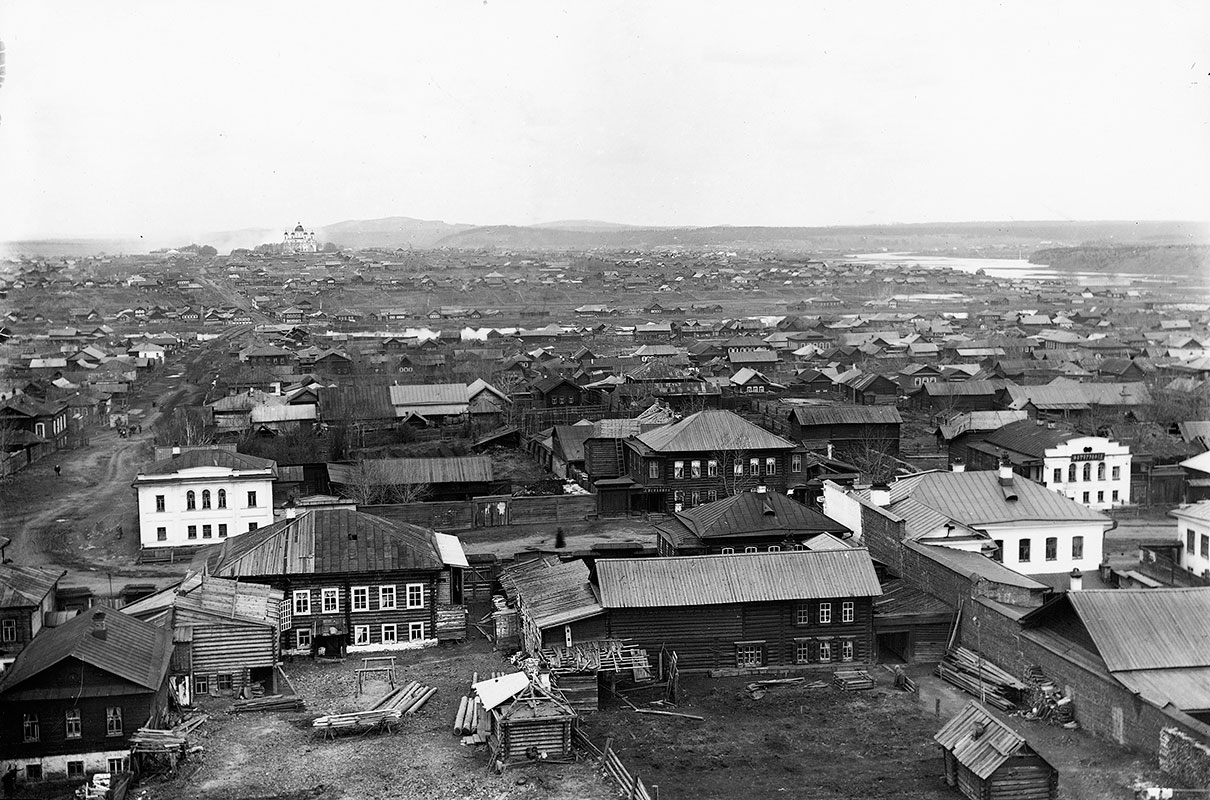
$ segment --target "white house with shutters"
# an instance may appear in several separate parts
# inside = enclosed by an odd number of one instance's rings
[[[272,484],[276,477],[276,462],[218,448],[198,448],[185,450],[141,469],[133,483],[138,500],[141,547],[146,548],[188,546],[210,544],[274,523]]]

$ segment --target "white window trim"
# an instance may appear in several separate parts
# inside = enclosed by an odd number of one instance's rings
[[[820,602],[818,609],[819,624],[831,624],[832,620],[832,606],[831,602]]]
[[[350,606],[352,612],[361,612],[370,610],[369,603],[369,586],[354,586],[350,588]],[[358,604],[358,593],[364,593],[364,604]]]
[[[295,616],[311,615],[311,604],[310,589],[307,590],[293,590],[292,595],[292,609]],[[305,610],[299,610],[299,600],[305,598]]]
[[[297,648],[309,648],[313,641],[312,632],[310,628],[295,628],[295,639]],[[307,641],[305,643],[301,641],[304,633]]]
[[[398,643],[397,629],[397,625],[393,623],[381,625],[381,643],[385,645]],[[388,631],[390,632],[388,637]]]
[[[321,613],[325,614],[340,613],[340,601],[339,588],[321,588]],[[327,604],[330,598],[333,602],[333,608],[329,609]]]
[[[409,641],[419,641],[425,638],[425,622],[408,622],[408,633]]]
[[[354,625],[354,646],[364,646],[370,644],[370,625]]]
[[[405,585],[405,601],[407,609],[422,609],[425,607],[424,596],[424,583],[409,583]],[[415,588],[419,590],[419,603],[413,604],[412,600],[412,589]]]
[[[842,601],[842,623],[851,623],[855,621],[855,601]]]
[[[397,587],[394,585],[382,585],[378,587],[379,605],[379,610],[395,610],[398,608],[397,601]],[[388,605],[385,597],[390,596],[390,601]]]

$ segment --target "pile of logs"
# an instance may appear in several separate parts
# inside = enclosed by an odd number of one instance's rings
[[[316,718],[312,724],[313,728],[322,731],[327,736],[333,736],[340,731],[392,730],[404,715],[414,715],[437,693],[436,687],[428,687],[413,681],[403,687],[394,689],[371,706],[368,710],[348,713],[327,715]]]
[[[799,676],[786,678],[759,680],[746,685],[745,690],[752,699],[759,700],[770,690],[779,686],[792,685],[807,689],[826,688],[827,683],[817,680],[808,683],[805,677]]]
[[[869,673],[862,670],[839,670],[834,673],[833,684],[843,691],[854,691],[872,689],[875,684]]]
[[[1064,695],[1063,691],[1036,666],[1031,666],[1026,674],[1032,689],[1027,704],[1030,708],[1022,715],[1027,719],[1039,719],[1068,728],[1076,728],[1074,706],[1070,696]]]
[[[232,713],[237,713],[259,711],[281,711],[304,710],[305,705],[301,697],[294,695],[273,695],[234,702],[231,709]]]
[[[472,680],[472,688],[470,694],[462,697],[453,723],[453,733],[462,737],[461,743],[468,746],[487,743],[490,732],[490,712],[485,709],[473,686],[480,681],[478,673],[474,673]],[[482,680],[504,676],[504,672],[493,672]]]
[[[1025,683],[981,657],[976,653],[960,646],[950,649],[938,665],[936,674],[948,682],[981,699],[985,703],[1003,711],[1013,710],[1020,694],[1028,688]]]

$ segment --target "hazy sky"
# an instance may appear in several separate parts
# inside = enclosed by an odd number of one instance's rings
[[[251,227],[272,229],[396,215],[484,224],[526,224],[561,219],[596,219],[658,225],[760,224],[781,225],[1011,219],[1210,219],[1210,2],[777,2],[406,2],[0,2],[0,36],[8,50],[7,82],[0,88],[0,240],[53,236],[161,236]]]

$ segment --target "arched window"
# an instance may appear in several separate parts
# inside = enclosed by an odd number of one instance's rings
[[[1068,482],[1075,482],[1077,474],[1077,469],[1076,464],[1073,463],[1069,465],[1068,472]]]
[[[211,509],[211,494],[210,490],[202,490],[202,509]]]
[[[1087,482],[1091,480],[1091,464],[1085,463],[1083,467],[1082,473],[1082,477],[1083,481]]]
[[[186,497],[186,502],[187,510],[196,510],[196,496],[194,490],[188,490]]]
[[[225,489],[219,489],[217,493],[217,507],[224,510],[227,506],[227,494]]]
[[[1106,476],[1106,466],[1104,462],[1102,462],[1098,465],[1097,474],[1097,480],[1101,481],[1105,480]]]

